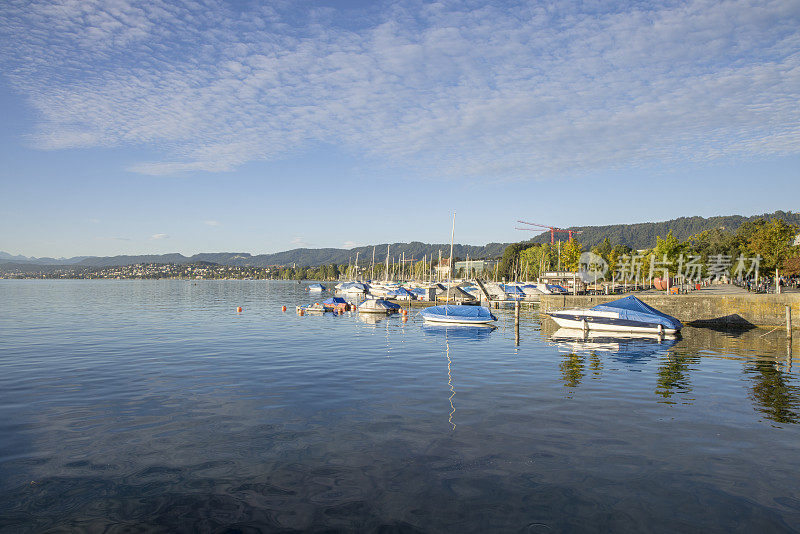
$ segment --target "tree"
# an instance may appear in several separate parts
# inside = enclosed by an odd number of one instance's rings
[[[508,281],[512,278],[519,259],[519,254],[525,247],[530,246],[529,243],[515,243],[507,246],[503,253],[498,266],[498,277],[505,277]]]
[[[798,231],[797,226],[788,224],[782,219],[762,223],[749,237],[748,248],[750,252],[762,256],[761,265],[768,269],[775,268],[775,275],[776,293],[780,293],[779,276],[779,269],[784,261],[796,254],[798,247],[793,246],[793,240]]]
[[[605,237],[601,243],[592,248],[592,252],[603,258],[604,260],[608,261],[610,255],[613,249],[610,241],[608,237]]]
[[[538,278],[542,272],[550,268],[550,260],[549,258],[550,246],[546,244],[529,246],[519,253],[519,262],[521,273],[529,279],[534,278]]]
[[[613,278],[613,273],[616,273],[620,260],[623,256],[631,254],[632,250],[628,247],[624,245],[618,244],[614,245],[606,259],[608,263],[609,267],[609,272]]]
[[[678,240],[670,230],[665,238],[657,237],[656,245],[652,251],[652,265],[659,264],[659,267],[667,270],[669,276],[674,276],[677,272],[679,264],[678,260],[681,255],[683,255],[687,248],[687,244]]]
[[[562,244],[561,249],[561,262],[565,270],[573,272],[578,271],[579,267],[581,253],[583,252],[583,246],[578,241],[573,239]]]

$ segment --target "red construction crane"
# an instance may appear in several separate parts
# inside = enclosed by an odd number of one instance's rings
[[[550,230],[551,238],[551,245],[554,245],[555,239],[555,233],[568,233],[569,237],[569,241],[573,241],[573,234],[578,234],[583,232],[579,230],[563,229],[556,227],[534,223],[518,220],[517,222],[528,225]],[[516,229],[520,230],[535,231],[543,231],[538,229],[530,228],[521,228],[517,227]]]

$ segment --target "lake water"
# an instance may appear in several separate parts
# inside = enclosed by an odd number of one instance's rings
[[[512,310],[500,310],[497,330],[431,327],[395,316],[375,322],[352,315],[297,316],[293,306],[312,302],[303,283],[248,281],[19,281],[0,281],[0,531],[215,531],[552,532],[587,531],[646,532],[786,532],[800,529],[800,389],[798,351],[781,331],[722,332],[687,328],[677,342],[556,339],[550,322],[542,323],[534,310],[523,310],[517,346]]]

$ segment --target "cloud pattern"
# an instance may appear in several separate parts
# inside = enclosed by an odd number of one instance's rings
[[[155,175],[203,171],[230,171],[247,162],[275,160],[325,144],[378,164],[401,168],[416,176],[451,178],[545,179],[598,169],[627,168],[666,162],[699,161],[798,154],[800,145],[800,4],[795,0],[668,1],[649,4],[638,2],[519,2],[494,4],[450,1],[385,3],[360,11],[324,9],[302,3],[248,4],[210,3],[198,0],[137,2],[130,0],[8,0],[0,6],[0,67],[12,86],[37,111],[38,125],[30,140],[37,148],[124,147],[154,149],[161,157],[133,165],[132,171]]]

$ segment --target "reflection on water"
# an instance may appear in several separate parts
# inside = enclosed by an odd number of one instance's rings
[[[478,341],[487,339],[496,327],[489,325],[448,325],[442,324],[422,323],[422,332],[427,336],[448,339],[454,339]]]
[[[765,360],[758,360],[745,367],[745,372],[753,382],[751,389],[751,397],[755,403],[758,410],[768,419],[778,423],[799,423],[798,410],[800,406],[800,387],[798,387],[796,378],[781,370],[775,361]]]
[[[565,355],[563,360],[559,367],[561,370],[565,386],[570,387],[577,387],[581,382],[584,376],[584,357],[574,353],[570,353]]]
[[[599,379],[601,375],[602,367],[602,361],[600,356],[596,351],[592,351],[589,356],[589,367],[592,371],[592,379]]]
[[[452,425],[452,429],[455,430],[456,424],[453,420],[453,416],[456,410],[453,400],[455,394],[455,390],[453,386],[452,379],[451,363],[450,352],[450,346],[449,341],[450,340],[446,339],[446,355],[447,365],[448,385],[451,393],[448,400],[449,400],[451,409],[448,419],[449,423]]]
[[[0,282],[0,502],[0,531],[415,531],[436,532],[535,531],[778,532],[795,530],[800,521],[797,473],[800,468],[797,345],[779,332],[728,333],[687,327],[679,340],[564,335],[525,309],[517,326],[512,308],[498,310],[498,329],[426,325],[412,317],[300,316],[279,310],[310,302],[304,285],[277,282],[83,281]]]
[[[687,395],[692,392],[691,373],[700,369],[704,356],[737,360],[744,364],[744,372],[753,383],[750,396],[757,410],[768,419],[777,423],[799,423],[798,410],[800,406],[800,387],[796,384],[797,378],[791,374],[795,339],[757,329],[748,331],[738,330],[729,332],[719,329],[686,328],[684,337],[664,338],[648,334],[615,334],[606,332],[584,332],[580,330],[559,328],[549,334],[549,341],[562,350],[562,360],[559,366],[564,386],[571,388],[579,387],[586,374],[586,356],[595,379],[601,378],[602,363],[601,354],[614,360],[631,364],[644,364],[653,359],[657,361],[655,394],[666,404],[675,403],[678,396],[683,404],[690,404],[695,400]]]
[[[435,338],[444,338],[445,354],[447,366],[447,383],[450,393],[448,400],[450,404],[450,411],[448,417],[448,421],[454,431],[457,425],[453,418],[456,411],[454,400],[456,393],[454,386],[452,374],[451,339],[457,340],[478,341],[486,339],[497,327],[490,325],[470,325],[423,323],[422,328],[423,333],[427,336]]]
[[[678,352],[669,352],[662,360],[658,368],[657,375],[657,383],[656,394],[664,398],[666,402],[674,402],[670,400],[676,393],[685,394],[691,392],[691,385],[688,379],[688,374],[694,364],[695,367],[700,361],[699,357]],[[688,399],[684,402],[691,402]]]

